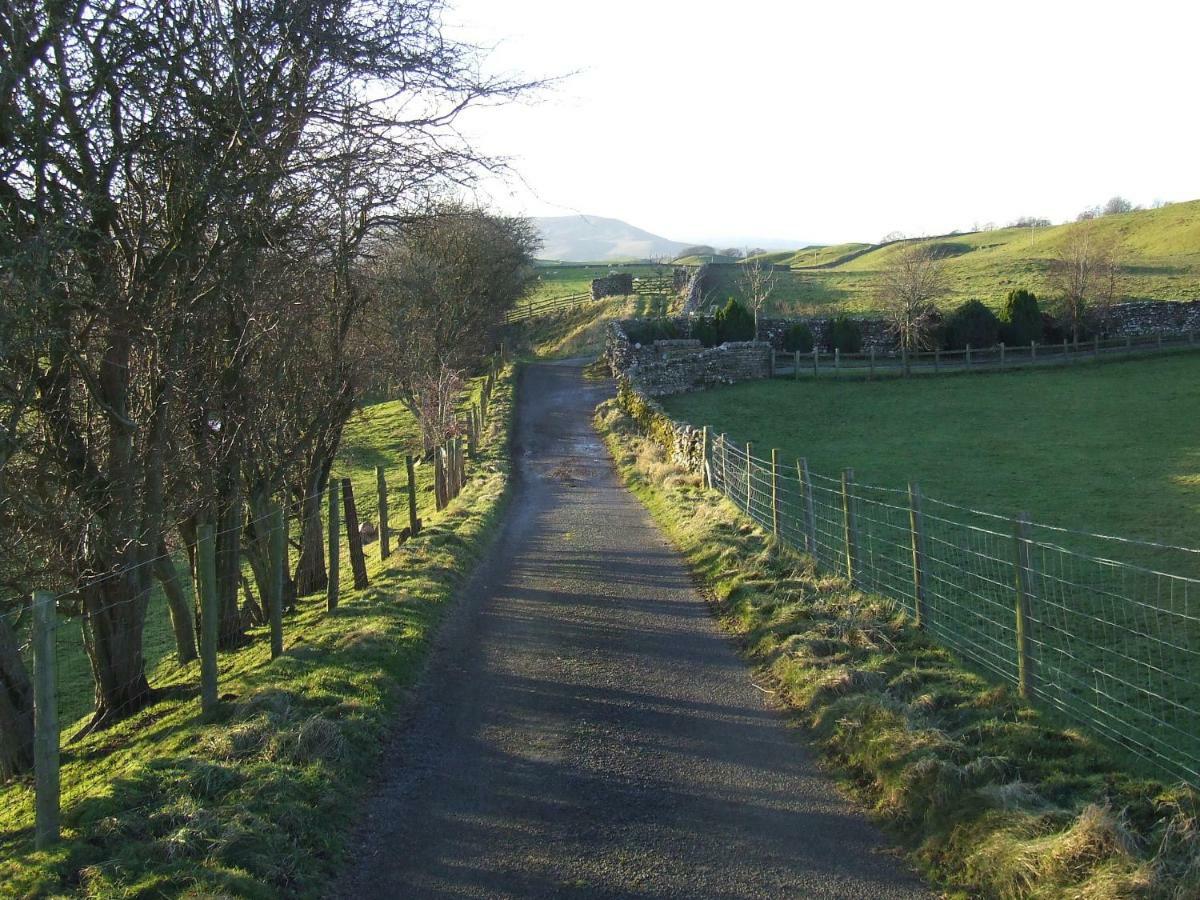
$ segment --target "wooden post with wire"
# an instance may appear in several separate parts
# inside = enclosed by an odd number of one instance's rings
[[[908,487],[910,512],[910,531],[913,567],[914,593],[914,618],[917,628],[924,628],[928,617],[927,600],[926,559],[925,539],[922,508],[922,496],[919,482],[910,482]]]
[[[1029,632],[1030,624],[1030,586],[1031,560],[1030,545],[1031,541],[1029,517],[1023,513],[1013,522],[1015,587],[1015,629],[1019,694],[1023,699],[1033,700],[1035,676],[1030,648]]]
[[[376,466],[379,524],[379,548],[381,561],[387,559],[391,552],[391,536],[389,524],[388,493],[384,466]]]
[[[771,506],[772,532],[777,538],[779,534],[779,481],[778,450],[772,447],[771,454]]]
[[[415,477],[415,467],[413,455],[409,454],[405,456],[405,462],[408,485],[407,493],[408,497],[408,507],[410,523],[410,533],[412,537],[416,537],[420,530],[420,522],[418,518],[417,503],[417,491]]]
[[[746,468],[745,487],[745,494],[746,512],[749,517],[753,518],[752,513],[752,454],[753,447],[752,443],[747,442],[745,446],[745,464]]]
[[[797,472],[801,487],[803,499],[804,535],[806,551],[815,558],[817,553],[817,548],[814,499],[807,459],[802,458],[797,461]]]
[[[35,848],[43,851],[59,841],[60,834],[60,733],[56,687],[56,641],[57,621],[55,596],[49,592],[39,591],[33,594],[32,648],[34,659],[33,695],[34,701],[33,761],[35,789]]]
[[[707,488],[711,487],[709,475],[710,429],[708,425],[702,427],[701,436],[701,470],[700,474],[702,487]]]
[[[368,586],[368,580],[365,559],[352,484],[350,478],[342,478],[341,484],[343,507],[351,565],[354,579],[355,588],[361,590]]]
[[[860,586],[858,529],[854,493],[854,470],[846,467],[842,473],[841,481],[844,521],[845,558],[848,582],[854,587]]]
[[[328,526],[329,564],[327,584],[327,610],[331,612],[337,608],[339,599],[340,579],[340,528],[339,485],[338,480],[330,478],[328,489]]]

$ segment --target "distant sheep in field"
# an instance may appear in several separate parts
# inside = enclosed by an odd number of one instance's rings
[[[363,544],[370,543],[378,538],[378,529],[372,522],[366,521],[359,526],[359,536]]]

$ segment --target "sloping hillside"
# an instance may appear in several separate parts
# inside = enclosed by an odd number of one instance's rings
[[[933,244],[942,249],[950,290],[942,304],[951,306],[973,297],[998,307],[1011,289],[1022,286],[1047,295],[1046,274],[1054,258],[1071,236],[1086,228],[1097,242],[1115,244],[1125,275],[1123,294],[1130,300],[1200,300],[1200,200],[1105,217],[1093,221],[1040,228],[1013,228],[896,242],[884,245],[856,244],[804,248],[790,255],[770,254],[766,258],[792,266],[792,272],[780,278],[774,298],[775,312],[813,312],[833,306],[852,311],[869,311],[877,305],[875,294],[879,274],[902,248],[914,244]],[[718,287],[719,300],[740,293],[736,278],[729,277]]]
[[[629,260],[659,257],[673,257],[688,245],[661,237],[620,220],[595,216],[574,215],[557,217],[544,217],[532,219],[541,234],[544,246],[538,255],[541,259],[585,262],[607,260]]]

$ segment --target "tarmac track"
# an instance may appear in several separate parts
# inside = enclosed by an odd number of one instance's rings
[[[579,365],[535,365],[524,368],[518,388],[513,497],[495,547],[470,580],[438,633],[427,670],[398,729],[375,793],[365,808],[351,864],[337,890],[346,898],[644,897],[735,898],[746,897],[907,898],[931,896],[888,848],[881,835],[817,768],[798,736],[755,686],[729,639],[718,630],[681,560],[620,481],[591,423],[592,411],[612,385],[584,380]]]

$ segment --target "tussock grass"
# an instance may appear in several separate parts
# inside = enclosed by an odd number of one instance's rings
[[[659,445],[637,434],[633,423],[613,401],[599,407],[596,420],[626,480],[686,557],[712,597],[715,613],[739,638],[758,679],[770,683],[848,790],[861,800],[933,880],[957,896],[1065,898],[1200,897],[1200,795],[1182,786],[1172,786],[1123,769],[1100,743],[1032,708],[962,665],[950,652],[932,643],[887,601],[851,589],[842,581],[815,573],[810,560],[778,545],[769,535],[742,521],[734,507],[668,463]]]
[[[285,655],[271,661],[266,629],[252,630],[249,647],[219,657],[222,710],[210,721],[200,715],[196,665],[152,673],[152,684],[165,688],[162,700],[133,718],[68,747],[62,763],[64,842],[49,853],[33,851],[31,793],[27,783],[0,788],[0,897],[319,897],[340,865],[357,800],[367,788],[405,692],[420,673],[432,630],[456,587],[489,540],[504,502],[508,468],[507,428],[511,411],[511,372],[499,382],[493,400],[492,434],[461,496],[440,516],[426,506],[423,473],[418,469],[427,530],[380,562],[375,544],[368,547],[369,588],[354,592],[348,568],[342,574],[343,595],[337,612],[327,613],[323,595],[301,598],[298,611],[284,619]],[[402,459],[407,422],[398,403],[368,407],[348,430],[341,467],[361,488],[361,508],[373,512],[373,465]],[[392,502],[403,511],[401,483]]]

